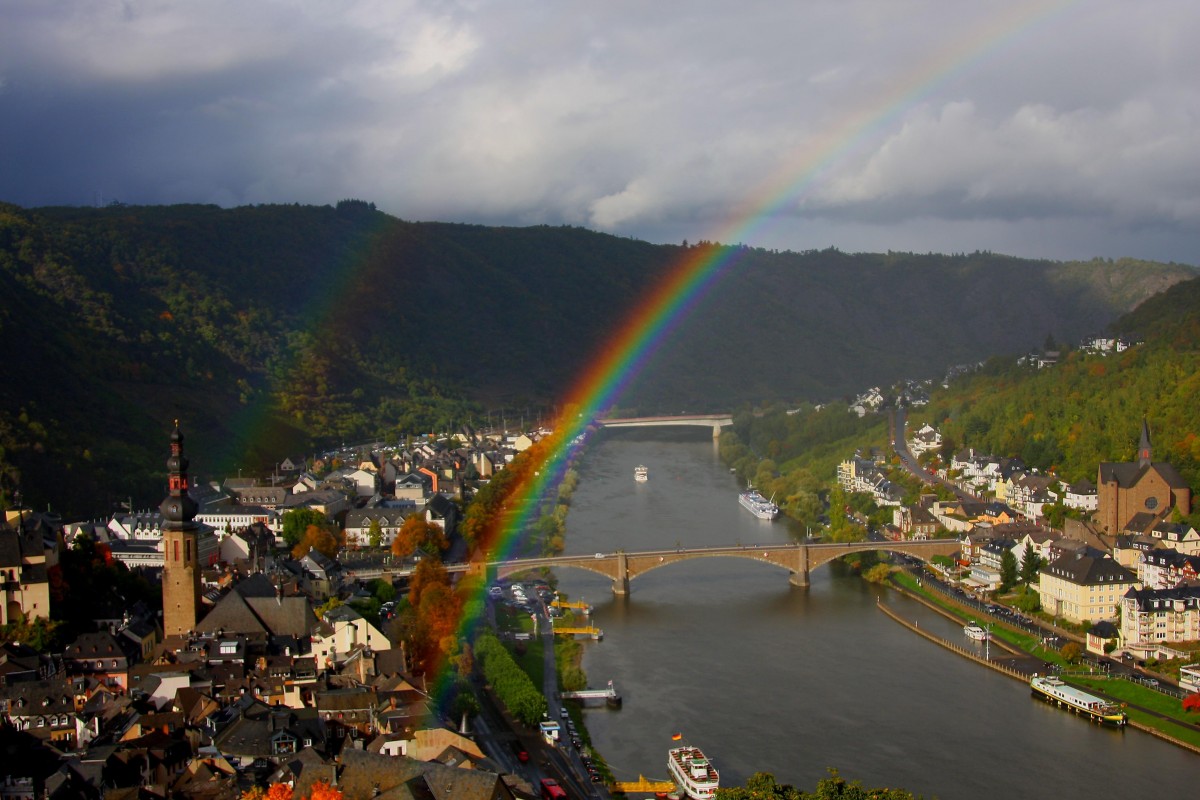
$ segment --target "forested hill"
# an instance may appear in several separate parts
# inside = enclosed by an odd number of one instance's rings
[[[907,409],[908,434],[927,422],[937,426],[943,435],[942,460],[964,448],[1003,457],[1018,457],[1040,471],[1052,470],[1066,481],[1095,481],[1100,462],[1135,460],[1143,418],[1150,424],[1154,460],[1171,463],[1194,490],[1200,486],[1200,416],[1195,399],[1200,392],[1200,277],[1173,286],[1112,323],[1113,332],[1144,335],[1142,341],[1123,352],[1102,354],[1081,349],[1065,349],[1056,364],[1041,368],[1008,355],[990,358],[980,369],[957,377],[946,386],[935,385],[929,405]],[[733,435],[722,439],[722,455],[747,479],[779,500],[789,514],[811,525],[827,512],[819,496],[835,483],[836,465],[858,449],[886,448],[889,434],[886,414],[868,415],[860,419],[838,403],[794,414],[784,405],[736,415]],[[909,485],[912,503],[920,487]],[[1200,526],[1200,510],[1189,521]]]
[[[662,246],[565,227],[499,228],[396,220],[357,200],[332,207],[267,206],[230,209],[202,206],[23,209],[0,204],[0,346],[7,378],[0,385],[0,493],[19,485],[35,507],[50,503],[70,514],[99,509],[96,498],[158,502],[170,420],[182,418],[194,467],[202,477],[240,468],[253,470],[327,442],[445,430],[506,412],[510,421],[554,404],[655,282],[682,260],[735,254],[734,265],[681,323],[621,402],[630,411],[715,410],[765,400],[823,399],[903,376],[937,375],[948,364],[1039,346],[1049,334],[1064,342],[1098,330],[1140,301],[1194,274],[1191,267],[1130,261],[1047,262],[992,255],[847,254],[834,250],[777,253],[744,248],[705,253],[715,245]]]

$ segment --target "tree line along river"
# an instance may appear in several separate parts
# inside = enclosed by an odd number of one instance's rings
[[[623,709],[587,708],[584,718],[594,744],[620,780],[666,777],[666,753],[676,732],[705,751],[720,768],[723,785],[741,784],[755,771],[771,772],[781,781],[811,790],[830,767],[869,786],[900,786],[927,797],[1110,797],[1193,791],[1200,768],[1196,755],[1137,731],[1104,729],[1034,699],[1022,684],[973,664],[911,633],[875,608],[878,596],[903,616],[952,641],[963,640],[961,626],[896,593],[867,583],[837,564],[814,569],[808,590],[790,586],[785,571],[743,559],[696,559],[660,569],[632,581],[628,598],[613,597],[608,579],[578,570],[560,571],[559,588],[573,598],[591,602],[605,639],[586,645],[584,666],[594,687],[613,679],[624,699]],[[583,457],[567,523],[567,553],[664,547],[786,543],[805,533],[782,519],[772,523],[756,519],[737,504],[737,481],[721,463],[708,432],[642,430],[601,433]],[[650,481],[635,484],[632,470],[641,463],[649,468]]]

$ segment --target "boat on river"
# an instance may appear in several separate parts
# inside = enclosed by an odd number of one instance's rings
[[[640,465],[635,468],[634,473],[635,481],[640,482],[648,482],[648,469],[645,465]]]
[[[671,778],[686,797],[696,800],[712,800],[719,785],[719,773],[710,761],[698,747],[690,746],[669,749],[668,770]]]
[[[764,497],[754,488],[749,488],[739,494],[739,504],[748,510],[758,518],[772,520],[779,516],[779,507],[771,500]]]
[[[1127,721],[1126,713],[1116,704],[1068,685],[1056,676],[1035,676],[1030,681],[1032,693],[1036,696],[1084,715],[1096,722],[1116,726],[1124,726]]]
[[[977,641],[984,641],[991,637],[989,632],[982,626],[973,621],[964,626],[964,634],[970,639]]]

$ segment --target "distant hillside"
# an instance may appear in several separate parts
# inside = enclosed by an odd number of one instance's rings
[[[396,220],[357,200],[332,207],[270,206],[225,209],[209,206],[23,209],[0,204],[0,346],[8,378],[0,384],[0,494],[19,484],[32,503],[79,513],[132,494],[138,504],[157,501],[170,419],[182,418],[193,463],[200,475],[257,470],[325,443],[414,434],[518,417],[552,407],[637,301],[681,258],[697,256],[695,247],[659,246],[567,227],[499,228]],[[1050,335],[1067,342],[1100,328],[1150,295],[1195,274],[1189,267],[1128,261],[1065,264],[992,255],[851,255],[834,250],[797,253],[742,249],[735,267],[680,325],[621,401],[627,409],[651,411],[727,409],[750,401],[823,399],[903,376],[937,375],[945,365],[1034,347]]]
[[[1095,481],[1099,462],[1134,460],[1144,416],[1151,428],[1154,460],[1172,463],[1194,490],[1200,489],[1200,356],[1200,279],[1191,279],[1149,299],[1113,323],[1113,331],[1144,335],[1144,341],[1122,353],[1103,355],[1076,350],[1064,352],[1059,364],[1044,368],[1020,364],[1011,355],[989,359],[982,369],[954,380],[948,387],[935,387],[928,406],[908,409],[909,433],[927,421],[940,428],[945,450],[954,451],[968,447],[997,456],[1022,458],[1031,468],[1051,469],[1068,481]],[[835,482],[835,466],[857,450],[886,449],[889,431],[886,414],[870,415],[860,419],[840,403],[794,414],[781,407],[736,415],[733,434],[722,438],[722,456],[757,486],[775,495],[789,513],[810,523],[825,511],[818,496]],[[1192,520],[1200,525],[1200,512]]]

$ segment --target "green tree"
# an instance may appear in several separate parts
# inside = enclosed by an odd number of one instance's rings
[[[869,582],[880,584],[886,583],[891,572],[891,566],[887,563],[880,562],[863,572],[863,578]]]
[[[1039,592],[1027,585],[1022,587],[1016,596],[1013,602],[1013,606],[1017,609],[1028,614],[1031,614],[1041,610],[1040,596]]]
[[[857,781],[847,782],[835,769],[829,769],[829,776],[819,781],[815,792],[805,792],[791,785],[778,783],[773,774],[762,772],[756,773],[749,778],[744,787],[722,787],[716,791],[716,800],[918,800],[911,792],[898,788],[867,788]]]
[[[1018,578],[1018,565],[1015,557],[1010,549],[1005,549],[1001,556],[1000,571],[1000,587],[1001,591],[1006,591],[1016,585]]]
[[[294,548],[304,537],[307,530],[311,525],[323,528],[328,527],[328,521],[323,513],[309,508],[300,508],[284,512],[282,516],[282,536],[288,548]]]
[[[1020,567],[1020,576],[1021,582],[1028,586],[1037,581],[1039,572],[1043,565],[1043,561],[1040,555],[1034,550],[1031,541],[1027,543],[1022,555],[1022,561]]]
[[[398,592],[395,587],[391,582],[380,579],[376,579],[372,584],[372,595],[382,603],[394,601]]]
[[[383,534],[382,527],[378,519],[372,519],[369,525],[367,537],[368,545],[373,548],[377,548],[381,545]]]

